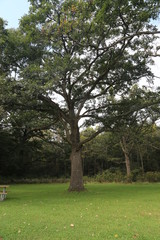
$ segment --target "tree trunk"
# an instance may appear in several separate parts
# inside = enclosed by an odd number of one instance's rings
[[[82,191],[84,190],[83,179],[82,161],[81,153],[81,149],[77,149],[74,147],[73,147],[70,158],[71,162],[71,178],[70,182],[69,191]]]
[[[82,146],[80,144],[80,135],[79,131],[78,122],[75,118],[74,120],[74,115],[73,113],[71,124],[71,131],[70,140],[72,149],[70,157],[71,163],[71,178],[70,182],[69,191],[79,191],[77,192],[84,190],[83,179],[83,174],[82,161],[81,150]]]
[[[122,137],[122,140],[120,141],[121,147],[125,157],[126,170],[127,174],[127,181],[130,182],[131,169],[130,164],[129,152],[127,146],[127,144],[125,138],[126,137]]]
[[[125,161],[127,174],[127,175],[128,180],[131,174],[130,161],[129,156],[125,151],[124,153],[125,157]]]
[[[144,175],[144,168],[143,155],[141,152],[142,151],[139,151],[140,159],[142,172]]]

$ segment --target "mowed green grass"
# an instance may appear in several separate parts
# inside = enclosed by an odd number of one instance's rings
[[[68,184],[46,184],[24,185],[10,185],[8,196],[6,200],[0,203],[0,237],[4,240],[64,240],[117,239],[127,239],[160,240],[160,184],[98,184],[87,184],[87,191],[79,193],[71,193],[67,192]]]

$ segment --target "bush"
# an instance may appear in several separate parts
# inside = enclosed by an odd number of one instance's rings
[[[95,178],[94,177],[84,176],[83,175],[83,180],[84,184],[88,183],[89,182],[95,182]]]
[[[147,172],[143,174],[140,169],[133,170],[129,178],[124,174],[121,171],[117,170],[114,172],[110,170],[106,170],[101,173],[97,174],[95,177],[95,181],[100,182],[160,182],[160,172]]]
[[[126,174],[122,173],[120,170],[114,169],[109,169],[104,171],[103,172],[98,174],[93,177],[84,176],[83,178],[84,184],[88,183],[89,182],[134,182],[160,182],[160,172],[147,172],[143,174],[140,169],[133,170],[129,178],[127,178]],[[70,178],[60,177],[62,178],[52,178],[48,177],[34,178],[19,178],[13,177],[9,178],[5,178],[1,176],[0,177],[0,184],[4,184],[23,183],[30,183],[28,184],[37,183],[66,183],[70,181]]]
[[[147,182],[160,182],[160,172],[149,172],[145,173],[144,177]]]
[[[0,184],[33,184],[48,183],[66,183],[70,181],[70,179],[68,178],[49,178],[46,177],[42,178],[9,178],[11,179],[7,178],[0,178],[1,180]]]
[[[121,173],[123,172],[118,171],[118,170],[114,172],[113,172],[109,170],[106,170],[104,171],[100,174],[98,174],[95,176],[95,180],[99,182],[123,182],[125,178],[125,176]]]

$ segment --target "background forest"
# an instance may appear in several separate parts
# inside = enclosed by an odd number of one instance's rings
[[[70,177],[70,146],[61,136],[60,129],[41,129],[40,124],[42,120],[37,124],[37,113],[32,111],[12,113],[6,113],[1,107],[0,143],[0,175],[4,178],[10,181],[26,178],[33,179],[33,178],[66,179]],[[160,174],[157,173],[160,171],[160,163],[159,159],[160,153],[160,149],[159,145],[160,139],[160,128],[155,124],[149,123],[146,121],[136,124],[133,120],[134,124],[127,126],[123,126],[123,129],[118,128],[114,131],[102,133],[91,141],[85,144],[82,150],[83,166],[83,170],[86,180],[90,180],[86,176],[91,177],[99,181],[125,181],[127,176],[126,157],[124,150],[126,148],[130,165],[131,176],[130,177],[132,181],[140,180],[153,181],[160,181]],[[89,127],[81,132],[81,137],[83,140],[95,132],[94,128]]]

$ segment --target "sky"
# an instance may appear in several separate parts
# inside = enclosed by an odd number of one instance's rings
[[[0,0],[0,17],[1,17],[8,22],[8,27],[11,28],[17,28],[19,23],[19,20],[23,15],[28,13],[29,8],[29,4],[28,0]]]
[[[28,0],[0,0],[0,17],[1,17],[8,22],[8,28],[17,28],[19,24],[19,19],[24,15],[28,13],[29,8],[29,4]],[[160,77],[160,57],[157,57],[155,60],[155,64],[156,65],[152,66],[152,71],[154,72],[155,76]],[[155,86],[160,86],[160,79],[156,78],[155,81]],[[158,22],[157,20],[157,24],[159,25],[159,30],[160,28],[160,18]],[[144,80],[141,83],[141,85],[145,85],[146,84]],[[160,40],[159,41],[160,43]]]

